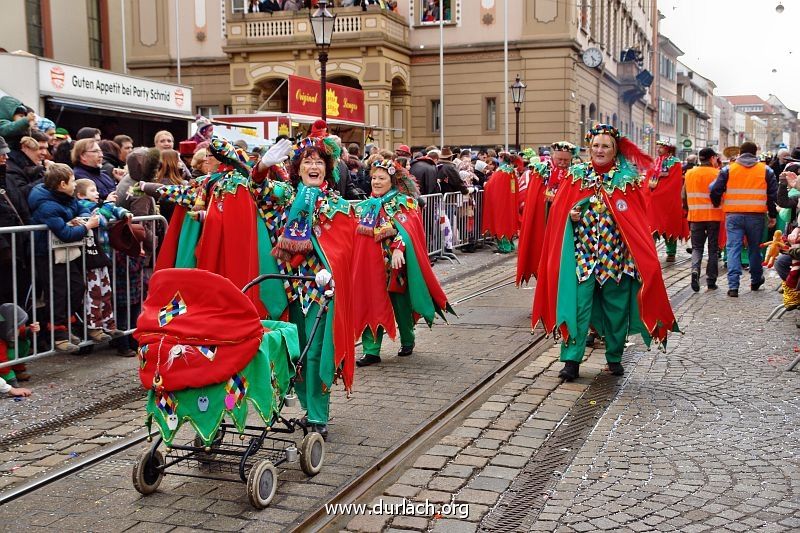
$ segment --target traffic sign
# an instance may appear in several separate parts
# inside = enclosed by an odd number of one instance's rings
[[[691,148],[693,143],[692,143],[691,139],[687,139],[689,138],[682,140],[682,144],[684,148],[689,149]]]

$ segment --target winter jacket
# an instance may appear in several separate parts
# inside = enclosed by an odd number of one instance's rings
[[[103,159],[104,157],[103,163],[101,167],[102,171],[104,172],[113,179],[113,169],[118,168],[125,168],[125,163],[117,158],[113,153],[107,152],[103,152]]]
[[[27,198],[22,197],[16,190],[12,190],[7,187],[6,182],[6,166],[0,166],[0,189],[4,190],[6,194],[0,194],[0,227],[8,227],[25,225],[30,223],[30,217],[27,202]],[[29,255],[28,233],[17,234],[16,240],[16,252],[18,259],[24,260],[26,256],[26,251]],[[6,234],[0,234],[0,257],[11,258],[12,239],[10,235]]]
[[[30,221],[34,224],[45,224],[52,233],[63,242],[76,242],[82,240],[87,235],[87,228],[82,225],[71,226],[67,223],[81,215],[82,211],[77,199],[57,191],[52,191],[39,184],[34,187],[29,195],[28,202],[32,213]],[[49,234],[41,231],[36,233],[35,240],[35,254],[41,256],[47,255]]]
[[[346,162],[339,160],[334,163],[338,166],[339,176],[339,180],[336,185],[336,189],[340,196],[341,196],[347,200],[355,200],[364,198],[366,196],[363,191],[356,187],[352,180]]]
[[[24,212],[20,210],[20,215],[27,220],[30,215],[30,210],[27,205],[27,198],[34,186],[43,182],[43,175],[45,170],[42,165],[34,163],[29,157],[19,150],[12,150],[9,155],[6,172],[6,182],[9,193],[26,200],[24,208]]]
[[[420,189],[420,195],[436,194],[441,192],[437,177],[437,171],[436,166],[432,159],[425,157],[421,157],[411,164],[410,172],[416,179]]]
[[[437,168],[437,175],[440,187],[442,193],[459,192],[466,195],[468,192],[467,188],[458,171],[453,163],[449,161],[445,161]]]
[[[10,96],[4,96],[0,98],[0,135],[14,148],[18,148],[21,137],[30,134],[30,125],[27,116],[12,122],[14,112],[18,107],[23,106],[22,102]]]
[[[117,185],[114,179],[105,172],[100,167],[90,167],[79,162],[74,168],[75,179],[89,179],[94,182],[99,193],[101,200],[105,200],[108,194],[116,190]]]

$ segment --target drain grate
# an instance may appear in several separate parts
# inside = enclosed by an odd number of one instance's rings
[[[578,405],[571,410],[567,417],[526,465],[493,510],[485,516],[480,525],[480,531],[503,532],[528,531],[546,504],[549,493],[559,481],[563,472],[570,464],[590,433],[617,393],[623,381],[609,374],[604,373],[597,376],[591,385],[578,401]]]

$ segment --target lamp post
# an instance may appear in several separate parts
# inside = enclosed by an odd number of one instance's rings
[[[328,0],[320,0],[318,8],[314,13],[309,15],[309,19],[311,26],[314,39],[319,52],[318,59],[320,63],[321,75],[321,79],[320,83],[321,87],[321,118],[326,121],[327,115],[326,72],[326,64],[328,60],[328,50],[330,46],[333,32],[336,15],[331,14],[327,9]]]
[[[526,85],[522,82],[518,73],[514,84],[510,86],[511,94],[515,109],[516,117],[516,130],[515,141],[517,152],[520,152],[520,138],[519,119],[521,107],[524,101]]]

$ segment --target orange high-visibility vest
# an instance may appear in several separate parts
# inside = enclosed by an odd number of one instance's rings
[[[767,213],[766,171],[766,164],[760,162],[749,168],[735,162],[730,165],[728,182],[723,204],[723,212],[728,213]]]
[[[685,179],[685,184],[688,208],[687,220],[691,222],[714,221],[722,221],[724,218],[724,213],[721,207],[714,207],[711,201],[709,186],[717,177],[719,170],[710,166],[699,166],[693,168],[686,172]]]

